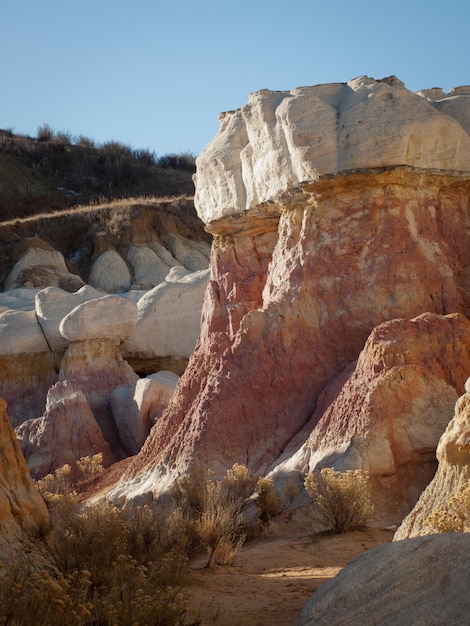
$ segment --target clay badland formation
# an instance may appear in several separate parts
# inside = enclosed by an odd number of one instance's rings
[[[407,512],[435,472],[435,447],[453,413],[453,407],[470,372],[468,215],[470,158],[470,88],[459,88],[447,95],[436,89],[413,94],[395,77],[378,81],[363,76],[346,84],[321,85],[284,92],[257,91],[242,109],[221,116],[219,133],[197,160],[195,207],[213,236],[210,282],[205,296],[201,331],[195,351],[168,408],[111,497],[118,502],[137,496],[159,497],[178,476],[196,463],[220,475],[236,461],[259,473],[271,472],[279,481],[300,480],[306,471],[326,466],[368,469],[388,495],[388,503],[398,512]]]
[[[133,230],[132,214],[105,233],[93,234],[93,252],[81,255],[70,243],[55,246],[34,233],[4,272],[0,331],[2,391],[32,474],[39,476],[81,455],[102,451],[107,464],[134,454],[118,484],[106,495],[114,503],[158,501],[179,478],[196,466],[211,470],[217,479],[237,462],[258,474],[269,474],[277,485],[302,483],[307,472],[325,467],[366,470],[372,478],[377,518],[402,522],[396,540],[427,534],[432,514],[444,510],[468,484],[470,340],[470,87],[459,87],[446,94],[436,88],[413,94],[394,76],[379,81],[362,76],[346,83],[306,87],[284,92],[259,91],[241,109],[221,115],[219,133],[197,159],[195,206],[213,240],[208,275],[208,240],[201,230],[158,228],[145,207],[135,209],[147,227]],[[398,541],[357,568],[365,573],[390,558],[402,559],[411,581],[415,551],[422,545],[432,557],[449,550],[444,540],[412,544]],[[19,471],[28,506],[7,522],[17,535],[36,506],[38,520],[48,516],[31,494],[23,466]],[[302,625],[332,603],[330,594],[349,593],[348,569],[331,592],[329,586],[302,615]],[[174,391],[176,378],[138,378],[163,368],[182,375]],[[116,236],[123,223],[129,238]],[[397,620],[410,612],[406,605]]]

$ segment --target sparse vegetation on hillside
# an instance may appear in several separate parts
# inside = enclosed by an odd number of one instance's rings
[[[49,125],[45,124],[38,129],[37,138],[14,134],[11,130],[0,130],[0,221],[95,201],[138,196],[165,196],[192,195],[194,191],[192,176],[195,169],[195,156],[189,153],[158,156],[149,150],[137,150],[114,140],[98,146],[92,139],[82,136],[74,138],[67,132],[56,132]]]

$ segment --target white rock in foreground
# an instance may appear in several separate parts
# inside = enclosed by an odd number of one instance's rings
[[[299,183],[317,180],[319,176],[357,169],[408,165],[417,168],[470,172],[470,142],[468,121],[470,116],[470,90],[462,87],[437,101],[431,101],[406,89],[403,83],[394,77],[379,81],[363,76],[348,82],[297,88],[290,91],[259,91],[250,95],[248,104],[238,110],[221,115],[219,132],[197,159],[195,206],[199,215],[206,224],[223,217],[240,213],[265,202],[271,202],[290,189],[299,187]]]

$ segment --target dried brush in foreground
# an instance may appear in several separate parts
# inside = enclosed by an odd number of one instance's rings
[[[324,525],[326,529],[332,530],[336,533],[343,533],[365,527],[372,516],[373,510],[370,498],[369,480],[367,474],[360,470],[349,470],[345,472],[338,472],[326,467],[320,471],[310,473],[306,475],[304,483],[307,492],[314,502],[314,517]]]

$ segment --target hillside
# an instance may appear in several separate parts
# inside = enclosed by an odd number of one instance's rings
[[[93,141],[84,137],[74,139],[65,133],[56,133],[46,126],[40,129],[36,138],[15,134],[8,130],[0,130],[0,221],[68,208],[79,204],[137,196],[162,196],[192,195],[194,191],[192,176],[194,169],[194,158],[190,155],[165,155],[159,158],[147,150],[134,150],[130,147],[114,141],[101,145],[95,145]]]

